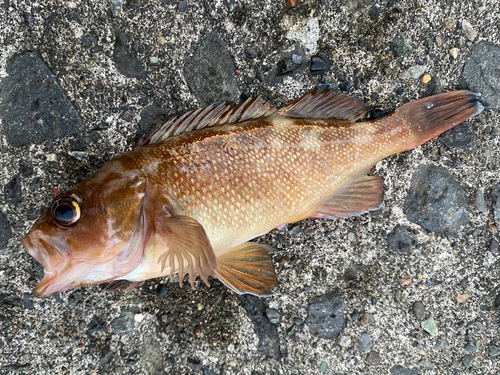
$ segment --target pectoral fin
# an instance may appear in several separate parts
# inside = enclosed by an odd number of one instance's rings
[[[144,283],[143,281],[139,282],[133,282],[126,280],[114,280],[107,285],[106,290],[106,291],[110,292],[115,291],[119,291],[126,292],[131,291],[142,285]]]
[[[208,275],[215,276],[214,271],[217,267],[217,261],[211,245],[203,227],[194,219],[187,216],[166,214],[154,219],[155,230],[154,234],[150,241],[155,248],[163,248],[167,249],[158,257],[157,263],[161,265],[161,272],[168,266],[170,269],[170,276],[177,271],[179,272],[179,281],[181,285],[186,271],[189,275],[190,286],[194,286],[194,279],[198,274],[208,286]]]
[[[215,270],[216,277],[220,280],[229,288],[238,294],[243,294],[247,293],[259,296],[267,296],[272,295],[271,288],[278,284],[274,270],[272,260],[268,252],[273,248],[257,243],[248,242],[239,245],[218,256],[219,269]]]
[[[348,217],[360,215],[369,211],[379,209],[382,203],[384,194],[383,185],[383,179],[379,176],[365,176],[354,179],[344,187],[319,205],[309,216],[316,218],[335,218]]]

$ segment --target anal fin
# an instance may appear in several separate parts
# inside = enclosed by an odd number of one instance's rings
[[[215,276],[229,288],[238,294],[252,294],[258,296],[268,296],[273,294],[271,288],[278,284],[275,273],[272,260],[268,252],[272,250],[269,246],[251,242],[247,242],[239,245],[218,256],[217,257],[219,268],[215,270]]]
[[[354,178],[345,186],[320,204],[309,216],[315,218],[335,218],[350,217],[360,215],[369,211],[379,209],[382,203],[384,194],[383,183],[383,178],[379,176],[369,176],[363,175],[362,177]]]

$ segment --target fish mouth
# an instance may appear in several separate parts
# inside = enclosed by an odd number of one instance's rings
[[[36,237],[33,233],[29,233],[20,239],[20,241],[29,254],[39,263],[44,267],[44,276],[34,289],[33,294],[37,297],[42,297],[57,291],[62,291],[73,288],[74,275],[70,275],[71,266],[68,261],[57,248],[40,238],[33,238]]]

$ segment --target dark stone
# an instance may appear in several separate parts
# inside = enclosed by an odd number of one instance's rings
[[[451,147],[472,151],[476,149],[476,134],[472,125],[468,123],[464,123],[457,126],[449,130],[442,134],[439,138],[446,146]]]
[[[251,295],[240,295],[238,298],[250,319],[254,325],[254,331],[259,339],[258,351],[270,357],[279,358],[280,356],[279,338],[276,325],[272,324],[266,314],[266,307],[262,299]]]
[[[15,177],[4,186],[4,197],[6,202],[9,203],[18,203],[22,202],[22,193],[21,186],[20,177],[16,175]]]
[[[422,321],[425,320],[427,313],[425,305],[420,301],[416,301],[413,305],[412,307],[412,311],[418,321]]]
[[[119,316],[111,321],[111,326],[114,331],[119,334],[128,334],[133,330],[135,326],[134,313],[128,310],[123,309]]]
[[[366,358],[366,362],[370,365],[372,366],[376,366],[380,365],[382,359],[378,352],[374,351],[371,351]]]
[[[252,59],[256,57],[256,53],[254,49],[251,47],[246,47],[244,51],[247,58]]]
[[[10,224],[5,216],[1,210],[0,212],[0,249],[6,248],[8,244],[8,240],[12,237],[12,230]]]
[[[370,336],[367,332],[363,332],[360,336],[360,337],[358,341],[358,349],[361,353],[369,350],[372,346],[372,341]]]
[[[494,238],[492,238],[490,242],[489,249],[492,254],[497,255],[499,251],[499,241]]]
[[[378,22],[380,17],[380,12],[378,7],[374,5],[370,8],[369,13],[370,18],[375,22]]]
[[[412,47],[411,46],[406,40],[403,35],[399,34],[393,41],[391,46],[393,52],[396,57],[402,57],[410,55],[413,51]]]
[[[346,282],[352,281],[359,280],[366,269],[366,266],[360,263],[356,263],[354,264],[350,264],[344,271],[344,275],[343,277]]]
[[[203,40],[196,46],[192,56],[187,58],[184,69],[186,81],[191,91],[200,101],[204,105],[208,105],[217,102],[225,101],[230,102],[239,102],[239,90],[235,76],[235,66],[232,57],[215,30],[208,37]]]
[[[84,48],[90,48],[92,45],[92,39],[89,35],[85,35],[81,37],[81,42]]]
[[[227,0],[227,4],[228,10],[230,13],[235,11],[238,7],[238,5],[237,0]]]
[[[9,144],[18,146],[61,137],[81,132],[83,130],[78,113],[71,103],[67,98],[51,73],[37,52],[27,52],[22,55],[18,55],[7,61],[6,69],[8,76],[0,80],[0,116],[3,120],[5,135]]]
[[[311,334],[322,338],[329,339],[336,338],[340,333],[344,326],[343,301],[340,297],[329,294],[312,298],[309,302],[308,315],[305,322],[309,329]]]
[[[350,86],[350,81],[345,81],[339,84],[339,90],[343,92],[347,92]]]
[[[100,361],[101,364],[105,364],[109,363],[112,359],[114,355],[114,352],[107,349],[108,350],[103,350],[101,354],[102,355]]]
[[[291,59],[283,59],[278,62],[277,67],[277,74],[278,76],[282,76],[288,74],[292,72],[296,69],[300,67],[300,64],[295,64],[293,60]]]
[[[412,235],[407,228],[400,225],[397,225],[389,234],[387,239],[390,246],[396,250],[397,250],[399,254],[406,255],[410,254],[410,249],[413,244],[414,240]]]
[[[33,310],[35,308],[33,302],[28,294],[24,294],[23,297],[23,303],[25,308],[28,309]]]
[[[187,364],[194,373],[201,373],[202,369],[201,363],[198,359],[188,358]]]
[[[476,353],[477,351],[477,346],[474,345],[470,343],[468,343],[465,347],[465,351],[469,353]]]
[[[500,60],[500,45],[485,41],[480,41],[473,48],[465,65],[463,73],[463,77],[466,82],[472,91],[481,93],[481,101],[488,106],[498,109],[500,109],[500,76],[499,72]]]
[[[115,37],[115,41],[113,53],[113,60],[118,71],[127,77],[139,79],[143,80],[147,78],[147,72],[142,62],[138,59],[136,50],[130,48],[128,38],[124,33],[118,32]]]
[[[390,370],[390,374],[393,375],[419,375],[416,371],[408,369],[405,368],[399,365],[394,365]]]
[[[404,92],[404,88],[402,87],[397,88],[395,91],[394,89],[395,94],[400,95],[402,95]]]
[[[93,332],[103,331],[104,329],[104,323],[97,317],[93,317],[87,326],[87,329]]]
[[[318,56],[313,56],[311,59],[311,63],[310,70],[312,75],[319,75],[323,74],[328,70],[330,66],[329,63],[322,58]]]
[[[179,12],[186,12],[188,8],[188,4],[186,0],[183,0],[179,2],[178,7]]]
[[[468,213],[466,209],[468,203],[468,199],[462,187],[456,179],[443,167],[430,165],[420,165],[414,173],[409,191],[404,204],[404,211],[408,220],[418,224],[430,231],[449,235],[453,237],[457,237],[461,227],[467,224],[468,220]]]
[[[156,338],[152,336],[145,336],[143,342],[141,350],[141,358],[144,365],[145,372],[149,375],[164,375],[163,367],[164,368],[163,358],[161,349],[160,344]]]

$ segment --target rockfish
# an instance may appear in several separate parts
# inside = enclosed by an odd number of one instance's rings
[[[66,192],[57,195],[21,242],[29,253],[44,267],[44,277],[34,290],[36,297],[88,284],[111,282],[109,289],[130,290],[145,280],[179,273],[180,283],[188,273],[191,286],[198,275],[209,286],[208,276],[215,277],[238,294],[270,295],[277,281],[268,247],[250,240],[284,224],[308,218],[338,218],[358,215],[380,208],[383,198],[383,179],[378,176],[368,176],[367,172],[380,160],[390,155],[414,148],[482,111],[477,94],[467,91],[453,91],[409,102],[384,117],[362,122],[370,109],[354,99],[321,86],[279,110],[256,97],[235,105],[214,105],[191,112],[168,122],[137,142],[133,150],[113,158],[93,175]]]

